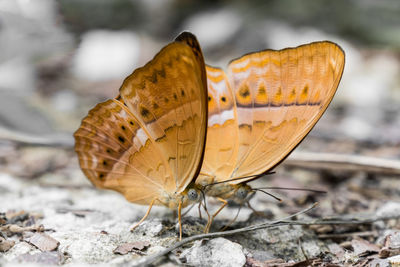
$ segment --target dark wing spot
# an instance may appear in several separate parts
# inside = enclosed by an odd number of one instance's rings
[[[107,165],[107,163],[105,159],[102,164],[105,166]]]
[[[247,86],[243,86],[240,90],[239,94],[244,98],[245,98],[250,95],[250,92],[248,87]]]
[[[133,126],[134,124],[134,122],[133,121],[128,122],[131,123],[129,124]]]
[[[102,173],[100,174],[99,175],[99,179],[102,180],[104,179],[104,174]]]
[[[212,100],[211,96],[208,96],[208,101],[210,102]]]
[[[106,152],[110,154],[111,154],[111,150],[110,149],[106,149]]]
[[[170,102],[169,101],[169,100],[166,96],[164,99],[165,104],[166,103]]]
[[[150,113],[148,109],[143,107],[142,106],[140,113],[142,117],[148,117]]]
[[[151,81],[154,83],[157,83],[157,73],[158,72],[154,71],[151,77]]]
[[[158,109],[159,107],[157,103],[153,103],[153,107],[154,109]]]
[[[261,95],[265,95],[266,94],[266,90],[264,86],[262,84],[259,88],[258,93]]]
[[[181,94],[183,98],[185,95],[185,94],[184,90],[181,90]]]
[[[174,93],[173,96],[176,101],[178,99],[176,93]]]
[[[125,138],[121,136],[118,136],[119,141],[122,143],[126,142],[125,141]]]
[[[308,93],[308,88],[309,90],[308,85],[306,85],[303,89],[302,94],[307,95]]]
[[[127,128],[123,125],[122,124],[121,129],[125,131],[126,129]]]
[[[224,97],[221,97],[221,101],[224,102],[226,102],[226,97],[222,96]]]

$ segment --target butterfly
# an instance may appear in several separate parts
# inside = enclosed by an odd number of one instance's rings
[[[227,204],[228,198],[240,203],[246,202],[255,191],[247,183],[262,176],[270,171],[282,161],[295,149],[311,130],[325,111],[332,99],[336,91],[344,69],[345,59],[344,51],[336,44],[328,41],[323,41],[281,50],[267,50],[248,54],[231,61],[226,72],[219,68],[206,66],[208,89],[208,127],[206,148],[203,166],[199,178],[195,181],[204,187],[207,195],[218,198],[223,204],[214,214],[206,226],[207,232],[213,219]]]
[[[187,32],[183,32],[171,43],[166,46],[146,65],[137,69],[125,79],[119,90],[119,96],[96,105],[82,121],[78,130],[74,133],[76,150],[80,166],[86,176],[96,187],[117,191],[124,195],[128,201],[149,206],[145,215],[133,229],[146,219],[153,205],[163,205],[179,212],[180,239],[182,235],[181,210],[189,204],[200,201],[200,193],[195,181],[200,171],[204,154],[208,112],[206,71],[203,56],[198,42],[195,36]]]

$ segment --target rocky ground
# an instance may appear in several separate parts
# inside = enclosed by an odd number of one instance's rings
[[[141,258],[161,251],[177,242],[177,225],[172,213],[162,206],[154,208],[149,219],[133,232],[128,229],[146,212],[146,207],[128,203],[120,194],[95,189],[80,172],[73,152],[68,149],[37,147],[18,147],[3,144],[1,153],[6,153],[10,162],[6,172],[2,172],[0,178],[0,201],[1,205],[0,224],[0,263],[4,266],[35,265],[77,265],[98,264],[106,266],[129,266]],[[347,225],[338,224],[303,226],[298,225],[280,226],[273,229],[263,229],[213,238],[208,238],[188,243],[158,260],[157,265],[168,266],[183,264],[199,266],[302,266],[310,263],[322,265],[329,262],[333,267],[348,264],[359,266],[378,263],[382,266],[389,266],[389,262],[398,262],[400,251],[400,227],[399,223],[400,207],[400,180],[396,177],[337,172],[308,171],[281,167],[277,169],[277,173],[255,182],[255,187],[267,184],[271,186],[303,187],[327,190],[327,195],[298,191],[269,191],[283,199],[282,204],[263,194],[257,194],[250,202],[261,214],[257,214],[248,208],[242,208],[237,220],[227,230],[237,229],[281,218],[301,210],[318,201],[320,206],[294,219],[305,221],[319,219],[356,220],[375,219],[383,216],[397,218],[369,223],[358,223]],[[196,207],[183,219],[184,237],[201,234],[206,222],[204,218],[200,220]],[[215,222],[212,232],[216,232],[234,217],[240,207],[232,205],[223,211]],[[218,202],[209,198],[209,210],[216,210]]]

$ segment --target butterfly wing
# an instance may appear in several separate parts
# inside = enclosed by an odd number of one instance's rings
[[[118,191],[126,196],[128,200],[141,204],[148,204],[166,188],[169,189],[174,187],[171,179],[165,178],[164,181],[159,178],[164,177],[170,177],[169,171],[166,167],[165,160],[161,156],[155,143],[150,140],[145,131],[138,121],[120,101],[114,100],[109,100],[99,104],[89,112],[88,116],[84,118],[80,127],[74,134],[76,140],[75,149],[78,154],[80,166],[84,173],[95,186]]]
[[[231,62],[228,68],[228,77],[236,100],[239,132],[239,147],[237,163],[231,178],[243,177],[262,173],[272,168],[285,158],[298,145],[314,126],[329,105],[337,89],[344,67],[344,52],[335,44],[327,41],[309,44],[298,47],[275,51],[270,50],[249,54]],[[245,179],[231,182],[236,183],[245,181]]]
[[[200,170],[203,157],[207,124],[207,88],[204,61],[198,42],[192,34],[185,32],[178,37],[176,42],[169,45],[158,54],[155,59],[142,68],[135,70],[133,74],[127,77],[120,89],[120,96],[131,112],[141,122],[167,162],[167,166],[175,183],[174,191],[181,192],[186,188],[188,184],[196,178]]]
[[[163,196],[167,193],[181,193],[198,174],[203,157],[206,131],[207,110],[205,69],[202,55],[195,37],[185,32],[184,38],[170,44],[161,50],[154,59],[143,67],[136,70],[126,78],[120,89],[120,95],[117,99],[109,100],[96,106],[82,122],[81,126],[74,135],[76,140],[75,149],[78,154],[80,165],[86,175],[96,186],[121,192],[130,201],[142,204],[149,204],[154,198]]]
[[[204,160],[201,172],[197,182],[203,185],[213,183],[215,178],[222,178],[230,177],[235,167],[238,148],[238,136],[239,130],[237,122],[236,105],[233,93],[231,89],[226,75],[222,69],[206,66],[208,90],[208,121],[207,140]]]

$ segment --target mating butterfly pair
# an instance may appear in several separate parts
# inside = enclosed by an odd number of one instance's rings
[[[304,138],[323,114],[335,93],[344,69],[344,52],[336,44],[325,41],[277,51],[269,50],[249,54],[230,62],[226,74],[222,69],[206,66],[196,36],[184,31],[175,41],[166,46],[145,66],[137,69],[125,79],[116,98],[97,104],[82,121],[80,128],[74,134],[76,142],[75,147],[82,170],[95,186],[121,192],[129,202],[149,205],[149,209],[138,225],[147,217],[153,205],[163,205],[178,211],[181,238],[181,210],[189,204],[201,201],[200,189],[208,196],[216,197],[226,204],[228,199],[244,200],[252,190],[246,183],[271,169],[282,161]],[[213,216],[207,225],[209,229]]]

